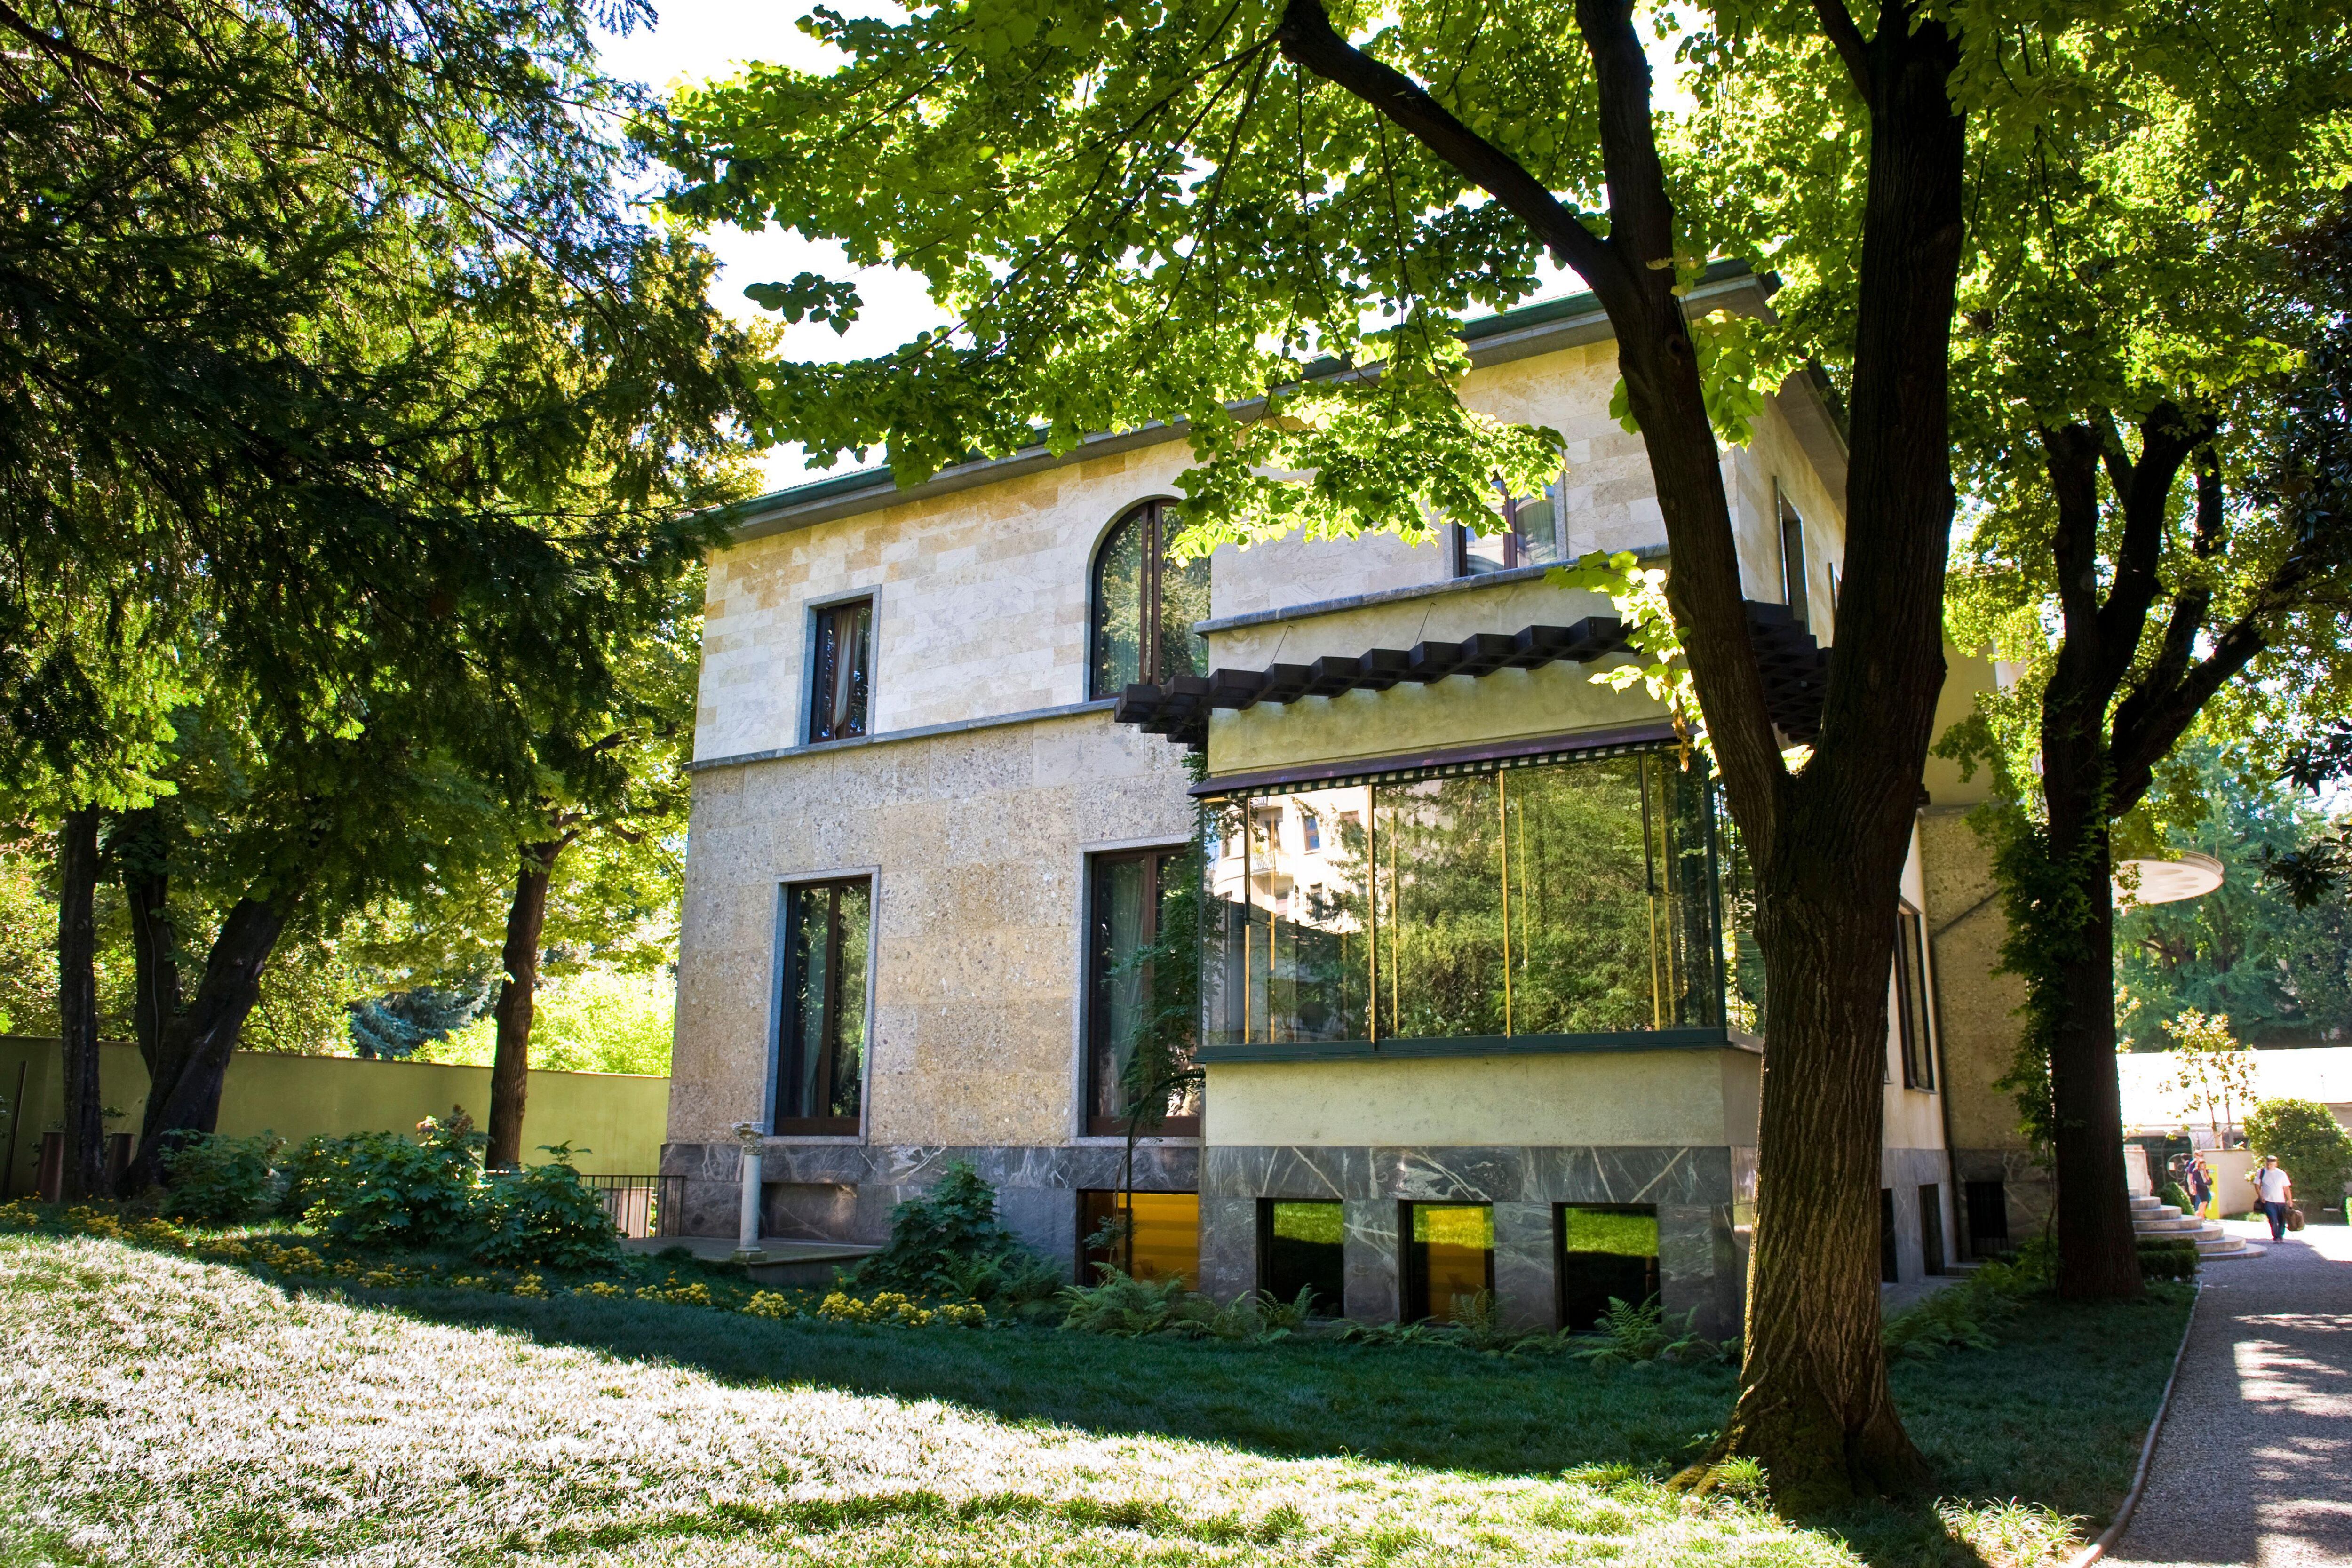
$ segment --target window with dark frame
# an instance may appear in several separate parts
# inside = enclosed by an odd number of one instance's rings
[[[1931,1023],[1932,1012],[1925,955],[1923,922],[1918,912],[1906,906],[1899,907],[1895,960],[1897,1001],[1905,1088],[1932,1091],[1936,1088]]]
[[[1344,1208],[1338,1200],[1288,1201],[1261,1199],[1258,1203],[1258,1285],[1285,1303],[1297,1302],[1302,1291],[1308,1291],[1309,1310],[1316,1316],[1337,1317],[1344,1312]]]
[[[1097,1136],[1124,1136],[1129,1131],[1131,1093],[1143,1087],[1128,1082],[1138,1035],[1163,1013],[1156,996],[1162,984],[1185,977],[1162,973],[1155,958],[1172,904],[1188,903],[1200,871],[1189,847],[1097,854],[1089,861],[1089,930],[1087,1005],[1087,1133]],[[1139,1129],[1150,1135],[1187,1137],[1199,1135],[1198,1084],[1187,1083],[1169,1089],[1165,1112],[1157,1126],[1142,1121]],[[1197,962],[1189,947],[1174,962],[1186,967]]]
[[[869,881],[859,879],[792,885],[785,891],[783,991],[772,1131],[779,1135],[855,1134],[860,1131],[867,994],[871,891]]]
[[[1181,526],[1173,502],[1155,500],[1133,508],[1112,527],[1098,549],[1092,571],[1088,696],[1095,700],[1115,698],[1130,683],[1164,684],[1179,675],[1206,675],[1202,641],[1191,628],[1210,616],[1210,565],[1206,557],[1179,562],[1170,557],[1169,545]]]
[[[1800,626],[1809,626],[1810,612],[1803,527],[1800,515],[1776,483],[1775,487],[1780,549],[1784,601]]]
[[[866,735],[868,722],[873,603],[869,598],[824,606],[815,611],[808,737],[810,743]]]
[[[1566,560],[1557,482],[1533,497],[1513,497],[1496,488],[1496,523],[1482,533],[1458,523],[1453,530],[1454,574],[1456,577],[1482,575],[1531,566],[1557,564]]]

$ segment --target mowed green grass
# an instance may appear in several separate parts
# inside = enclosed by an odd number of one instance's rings
[[[1735,1501],[1694,1503],[1625,1472],[1675,1465],[1720,1422],[1734,1389],[1728,1371],[1654,1367],[1602,1373],[1557,1358],[1520,1363],[1445,1350],[1104,1341],[1043,1331],[971,1331],[772,1321],[663,1304],[565,1298],[539,1301],[460,1292],[296,1294],[237,1270],[100,1241],[6,1237],[0,1252],[0,1563],[1963,1563],[2039,1561],[2063,1540],[2042,1513],[1987,1506],[2012,1497],[2095,1518],[2120,1497],[2186,1314],[2180,1300],[2093,1313],[2028,1312],[2001,1348],[1901,1370],[1897,1398],[1958,1504],[1869,1509],[1830,1528],[1796,1529]]]

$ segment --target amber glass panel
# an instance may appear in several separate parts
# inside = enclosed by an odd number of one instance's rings
[[[1658,1229],[1654,1207],[1626,1205],[1563,1205],[1559,1212],[1559,1257],[1558,1260],[1562,1328],[1579,1332],[1592,1330],[1609,1310],[1612,1299],[1637,1307],[1658,1295]]]
[[[1311,1291],[1310,1310],[1320,1316],[1339,1316],[1344,1307],[1344,1213],[1342,1204],[1333,1201],[1283,1202],[1267,1200],[1260,1204],[1262,1236],[1260,1286],[1286,1303],[1297,1301],[1301,1290]]]
[[[1409,1321],[1423,1319],[1451,1321],[1465,1316],[1474,1298],[1493,1289],[1493,1212],[1488,1205],[1411,1205],[1407,1268],[1409,1291],[1405,1316]]]
[[[1133,1194],[1132,1258],[1124,1237],[1113,1247],[1088,1247],[1083,1260],[1089,1283],[1097,1277],[1095,1265],[1110,1265],[1143,1280],[1181,1279],[1189,1289],[1197,1283],[1199,1261],[1199,1199],[1196,1194],[1139,1193]],[[1090,1238],[1102,1235],[1108,1219],[1128,1213],[1128,1194],[1112,1191],[1086,1191],[1082,1194],[1082,1236]]]

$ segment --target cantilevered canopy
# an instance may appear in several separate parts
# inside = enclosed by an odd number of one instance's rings
[[[1274,664],[1261,670],[1214,669],[1206,677],[1179,677],[1164,684],[1129,684],[1118,700],[1115,719],[1196,749],[1205,745],[1209,712],[1213,709],[1244,710],[1264,701],[1285,704],[1307,697],[1333,697],[1355,690],[1384,690],[1402,682],[1426,684],[1454,676],[1480,677],[1506,668],[1529,669],[1560,660],[1587,664],[1628,648],[1622,623],[1614,617],[1591,616],[1565,627],[1535,624],[1510,635],[1480,633],[1457,642],[1423,642],[1408,650],[1376,648],[1358,657],[1327,657],[1307,665]],[[1817,738],[1828,655],[1784,605],[1749,601],[1746,608],[1774,723],[1791,743],[1809,743]]]

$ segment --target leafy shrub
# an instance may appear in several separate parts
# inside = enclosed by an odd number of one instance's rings
[[[2183,1215],[2189,1215],[2194,1210],[2194,1204],[2189,1194],[2178,1182],[2167,1181],[2159,1194],[2159,1202],[2174,1208]]]
[[[1950,1350],[1994,1348],[1990,1325],[2013,1308],[2016,1299],[2000,1275],[1985,1281],[1980,1271],[1963,1283],[1938,1290],[1910,1308],[1889,1318],[1882,1324],[1882,1342],[1892,1358],[1930,1360]]]
[[[310,1139],[295,1160],[286,1206],[345,1243],[425,1247],[464,1243],[477,1227],[476,1202],[484,1140],[463,1111],[455,1108],[448,1121],[429,1118],[419,1124],[417,1142],[390,1131]]]
[[[2315,1209],[2334,1208],[2343,1195],[2347,1176],[2352,1176],[2352,1139],[2323,1105],[2312,1100],[2284,1098],[2260,1100],[2244,1119],[2244,1132],[2250,1147],[2259,1156],[2276,1156],[2294,1182],[2299,1198]]]
[[[1312,1303],[1312,1290],[1302,1289],[1296,1302],[1285,1302],[1267,1290],[1245,1295],[1222,1306],[1186,1288],[1179,1278],[1156,1282],[1137,1279],[1108,1265],[1097,1265],[1102,1279],[1094,1286],[1065,1286],[1058,1298],[1066,1309],[1061,1327],[1073,1331],[1131,1338],[1164,1333],[1192,1339],[1210,1338],[1263,1343],[1285,1338],[1305,1321]]]
[[[2198,1273],[2200,1255],[2193,1240],[2182,1238],[2141,1239],[2137,1244],[2137,1256],[2143,1280],[2190,1279]]]
[[[278,1182],[276,1161],[285,1141],[267,1131],[243,1139],[207,1134],[182,1140],[163,1154],[168,1183],[162,1211],[168,1218],[207,1226],[232,1225],[251,1219],[268,1211],[276,1197]]]
[[[951,1163],[940,1183],[925,1196],[902,1203],[893,1210],[891,1236],[886,1246],[841,1276],[844,1287],[862,1290],[890,1289],[912,1295],[965,1297],[983,1300],[1008,1299],[1016,1290],[1036,1300],[1043,1270],[1055,1290],[1063,1284],[1060,1273],[1034,1258],[997,1221],[994,1189],[966,1162]]]
[[[572,1270],[604,1268],[619,1258],[618,1230],[600,1196],[579,1179],[568,1143],[541,1147],[553,1157],[547,1164],[492,1173],[480,1191],[479,1206],[484,1233],[472,1249],[472,1256],[483,1262],[509,1267],[538,1265]]]
[[[1703,1363],[1725,1359],[1727,1347],[1695,1332],[1696,1310],[1685,1313],[1679,1320],[1665,1313],[1655,1297],[1635,1306],[1613,1296],[1598,1327],[1601,1343],[1574,1352],[1574,1358],[1600,1366],[1654,1362]]]

